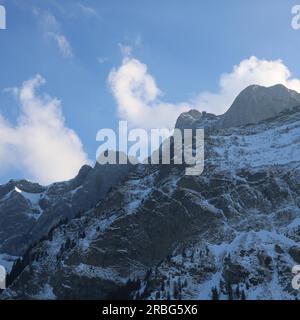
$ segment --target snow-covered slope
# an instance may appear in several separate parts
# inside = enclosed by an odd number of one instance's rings
[[[55,183],[45,187],[25,180],[17,181],[11,181],[4,185],[0,185],[0,253],[4,256],[19,256],[24,254],[28,247],[48,233],[51,228],[55,225],[66,219],[73,218],[77,213],[85,211],[96,205],[111,187],[116,185],[127,176],[131,169],[131,166],[102,166],[96,165],[94,169],[88,166],[82,167],[79,173],[74,179],[65,182]]]
[[[285,111],[275,118],[272,118],[257,125],[250,125],[240,128],[233,128],[228,130],[222,135],[211,135],[211,142],[214,147],[214,161],[218,162],[220,168],[227,170],[239,170],[242,168],[254,168],[263,166],[282,165],[294,163],[299,163],[300,159],[300,119],[299,115],[300,107],[290,110]]]

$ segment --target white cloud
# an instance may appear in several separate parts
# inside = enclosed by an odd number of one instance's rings
[[[147,129],[154,128],[160,128],[164,127],[173,128],[179,114],[189,109],[189,105],[184,103],[176,105],[160,101],[161,92],[157,86],[154,78],[147,72],[147,66],[136,59],[126,56],[123,60],[122,65],[117,69],[113,69],[109,75],[108,82],[118,105],[118,109],[120,117],[128,121],[131,126],[142,127]]]
[[[107,79],[118,106],[119,117],[128,121],[132,126],[146,128],[173,128],[177,118],[180,113],[192,108],[217,114],[222,114],[229,108],[237,95],[248,86],[254,84],[265,86],[271,86],[279,83],[284,85],[289,88],[300,92],[300,80],[293,78],[290,71],[281,60],[261,60],[253,56],[248,59],[242,61],[234,67],[232,71],[221,75],[219,83],[219,90],[216,92],[201,92],[195,100],[177,104],[163,102],[159,99],[162,95],[160,90],[157,86],[155,79],[148,73],[147,66],[143,63],[131,56],[131,50],[125,50],[121,47],[124,57],[120,67],[111,71]]]
[[[71,58],[73,57],[73,53],[72,48],[70,44],[64,35],[59,34],[52,32],[48,32],[47,35],[56,42],[57,45],[61,54],[64,58]]]
[[[0,154],[1,170],[5,170],[8,168],[13,168],[21,170],[31,179],[35,180],[43,184],[69,179],[75,176],[82,165],[89,162],[79,138],[75,132],[65,126],[61,105],[60,101],[47,95],[41,96],[37,95],[36,89],[46,82],[39,74],[36,77],[23,83],[22,87],[14,91],[21,107],[21,113],[15,126],[8,122],[0,115]]]

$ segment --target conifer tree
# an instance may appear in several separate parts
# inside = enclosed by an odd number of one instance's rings
[[[246,298],[244,290],[242,290],[241,295],[241,300],[246,300]]]
[[[216,287],[213,287],[211,291],[212,291],[212,300],[219,300],[219,293]]]

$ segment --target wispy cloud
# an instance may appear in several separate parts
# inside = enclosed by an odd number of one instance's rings
[[[69,42],[64,35],[59,34],[52,32],[48,32],[47,35],[50,38],[54,40],[57,45],[59,50],[61,54],[64,58],[72,58],[73,56],[73,51],[71,46]]]
[[[103,64],[109,62],[110,60],[110,58],[108,57],[98,57],[97,60],[99,64]]]
[[[82,3],[78,3],[77,5],[81,13],[85,15],[85,16],[94,17],[100,17],[97,11],[93,8],[89,6],[83,5]]]
[[[123,41],[118,43],[119,48],[122,55],[125,57],[127,56],[127,57],[132,55],[134,50],[136,49],[140,49],[142,45],[142,39],[141,35],[136,35],[138,36],[132,37],[126,36]]]
[[[46,39],[50,39],[54,42],[63,58],[72,58],[74,54],[73,55],[73,50],[71,45],[69,41],[66,36],[63,32],[61,24],[59,23],[57,19],[53,14],[48,11],[44,11],[38,8],[33,9],[34,14],[38,20],[44,35]]]
[[[131,55],[133,51],[133,47],[130,45],[126,45],[122,43],[118,43],[118,45],[120,49],[122,55],[125,56],[131,56]]]
[[[82,165],[89,162],[80,140],[76,133],[65,125],[65,120],[62,111],[61,103],[58,99],[45,95],[38,95],[35,90],[46,82],[39,74],[32,79],[25,81],[21,87],[10,90],[16,96],[21,108],[21,114],[17,120],[17,124],[13,125],[7,121],[0,115],[0,161],[1,165],[0,170],[3,170],[15,168],[23,171],[25,176],[44,184],[69,179],[75,176]]]

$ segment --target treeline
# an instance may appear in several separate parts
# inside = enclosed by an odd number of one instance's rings
[[[228,300],[246,300],[246,297],[244,289],[240,289],[239,283],[236,287],[234,291],[230,283],[226,283],[225,288],[225,290],[219,289],[218,291],[217,287],[213,287],[211,290],[211,299],[214,300],[219,300],[221,294],[227,296]]]
[[[69,221],[68,216],[67,218],[62,219],[57,223],[48,231],[47,235],[42,236],[40,239],[29,246],[23,256],[18,258],[14,263],[10,272],[6,276],[6,287],[9,287],[15,280],[23,271],[27,266],[31,265],[34,261],[38,261],[46,256],[47,256],[47,252],[32,252],[33,248],[39,244],[45,241],[52,241],[54,232],[57,228],[63,225],[66,225]],[[74,243],[68,237],[66,243],[63,249],[65,250],[74,247]],[[75,216],[76,219],[82,216],[83,211],[79,211]],[[80,233],[80,237],[85,237],[84,231]]]

